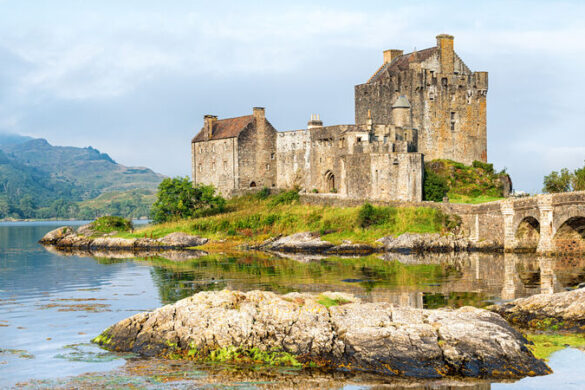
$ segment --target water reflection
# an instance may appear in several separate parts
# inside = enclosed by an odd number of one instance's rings
[[[256,289],[285,293],[293,291],[308,292],[340,291],[352,293],[369,302],[385,301],[397,305],[421,308],[456,307],[469,305],[480,307],[496,302],[514,299],[540,293],[550,294],[572,288],[585,280],[585,258],[551,258],[533,255],[469,253],[413,255],[386,254],[382,256],[347,258],[335,257],[300,261],[293,259],[260,252],[245,252],[228,254],[199,254],[195,257],[180,261],[154,256],[135,258],[139,263],[152,265],[151,273],[163,303],[171,303],[201,291],[229,289],[246,291]],[[99,257],[94,257],[100,264],[107,264],[113,260],[102,252]]]

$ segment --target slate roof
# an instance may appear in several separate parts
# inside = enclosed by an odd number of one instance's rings
[[[253,115],[248,115],[239,117],[217,120],[214,125],[211,140],[223,139],[237,137],[254,119]],[[208,140],[205,136],[203,127],[198,134],[192,139],[192,142],[199,142]]]
[[[411,107],[409,102],[406,96],[402,95],[401,95],[392,106],[392,108],[409,108]]]
[[[409,69],[409,63],[418,63],[422,62],[426,60],[436,53],[438,49],[437,47],[432,47],[425,49],[405,54],[396,58],[392,61],[390,63],[386,63],[381,66],[367,82],[368,83],[372,83],[377,81],[380,77],[383,74],[387,71],[396,72]]]

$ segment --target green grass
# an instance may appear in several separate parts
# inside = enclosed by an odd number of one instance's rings
[[[555,352],[563,349],[567,347],[585,348],[585,335],[553,334],[528,334],[526,338],[535,344],[528,346],[537,358],[546,360]]]
[[[342,305],[348,303],[350,303],[350,301],[340,298],[332,298],[327,296],[321,295],[320,295],[317,300],[318,303],[328,308],[333,306],[337,306]]]
[[[461,163],[449,160],[433,160],[425,163],[425,170],[432,172],[446,181],[448,188],[447,195],[451,203],[469,203],[474,204],[495,201],[503,198],[503,186],[502,179],[508,174],[504,171],[498,172],[494,170],[493,165],[476,161],[472,165],[468,166]]]
[[[97,219],[91,223],[91,227],[96,231],[104,233],[117,232],[127,232],[132,230],[133,228],[132,222],[121,217],[115,216],[104,216]]]
[[[419,233],[447,232],[459,223],[456,217],[446,215],[439,210],[423,207],[379,207],[369,206],[375,217],[366,223],[362,223],[364,207],[334,207],[305,205],[299,203],[298,198],[288,192],[261,198],[252,195],[235,198],[228,201],[225,212],[221,214],[149,226],[130,233],[120,234],[124,237],[149,237],[158,238],[170,233],[179,231],[202,236],[215,240],[227,240],[233,243],[246,243],[261,242],[270,237],[307,231],[318,232],[327,240],[337,244],[346,239],[356,243],[374,244],[377,239],[389,235],[399,235],[406,232]]]
[[[473,197],[459,194],[455,194],[450,192],[447,196],[449,197],[449,202],[454,203],[459,203],[476,204],[496,201],[500,200],[505,199],[504,197],[480,195],[481,196]]]

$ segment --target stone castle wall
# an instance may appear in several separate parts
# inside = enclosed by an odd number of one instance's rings
[[[207,185],[212,185],[216,188],[225,196],[231,193],[238,183],[238,175],[239,162],[237,157],[238,143],[237,138],[227,138],[229,139],[211,140],[206,142],[192,143],[192,171],[194,183],[199,183]]]

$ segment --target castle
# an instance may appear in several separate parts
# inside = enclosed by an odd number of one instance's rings
[[[312,115],[306,129],[287,131],[277,131],[266,118],[264,108],[256,107],[251,115],[221,120],[212,115],[205,115],[203,129],[192,139],[192,175],[194,183],[213,184],[225,197],[252,187],[264,187],[284,189],[298,186],[308,192],[335,193],[342,197],[356,199],[422,201],[424,160],[449,159],[469,164],[476,160],[487,162],[486,99],[488,83],[487,72],[472,72],[454,51],[454,37],[446,34],[437,35],[437,46],[406,54],[399,50],[384,50],[383,64],[366,83],[355,86],[355,124],[324,126],[318,115]]]

